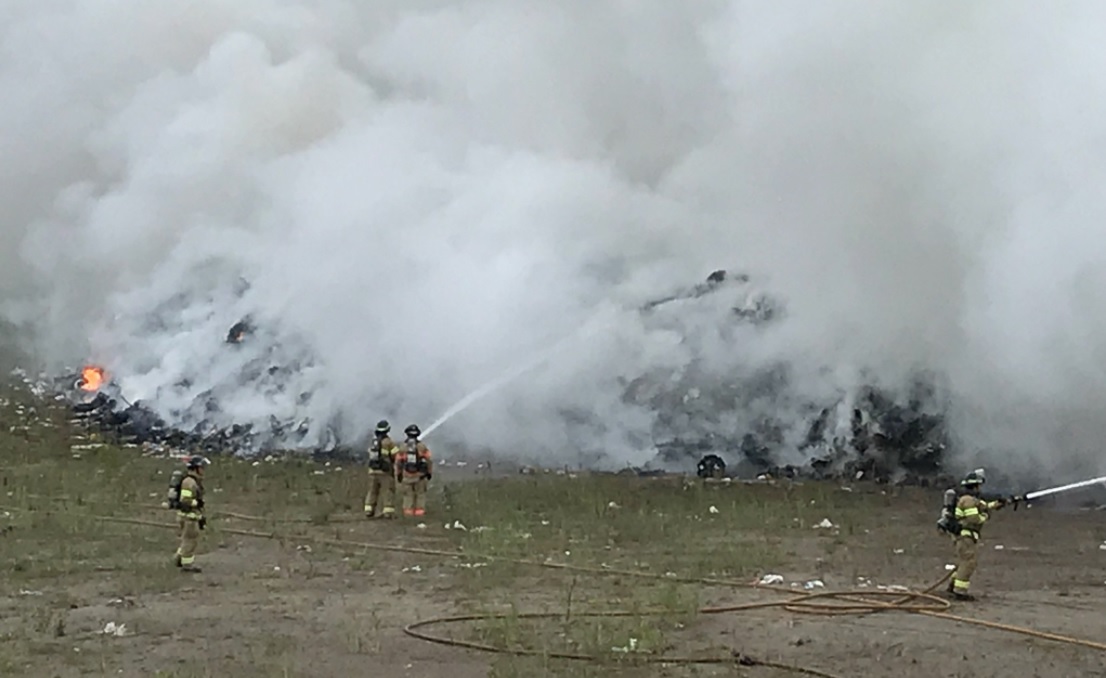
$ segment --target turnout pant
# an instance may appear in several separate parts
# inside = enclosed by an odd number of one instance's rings
[[[174,557],[180,566],[188,567],[194,564],[196,551],[200,534],[198,519],[178,515],[178,526],[179,546]]]
[[[364,510],[366,516],[372,517],[379,506],[380,511],[379,515],[386,516],[394,515],[395,511],[394,502],[396,487],[396,480],[392,474],[384,472],[369,472],[369,488],[365,499]]]
[[[952,583],[952,589],[954,593],[968,594],[970,587],[970,580],[977,567],[978,543],[972,536],[963,535],[956,537],[955,541],[956,561],[956,569],[953,574]]]
[[[404,477],[402,482],[403,500],[403,511],[405,516],[421,516],[425,515],[425,500],[428,483],[427,479],[416,476]]]

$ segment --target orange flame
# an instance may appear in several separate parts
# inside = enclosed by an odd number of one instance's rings
[[[82,369],[80,382],[78,382],[81,389],[88,392],[95,392],[102,386],[105,380],[105,374],[104,369],[96,366],[87,366]]]

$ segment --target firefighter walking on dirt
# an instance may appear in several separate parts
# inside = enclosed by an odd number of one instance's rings
[[[405,430],[407,438],[396,459],[396,476],[403,494],[403,511],[405,516],[421,517],[425,515],[425,500],[428,482],[432,477],[431,451],[419,438],[421,431],[417,425],[411,424]]]
[[[195,564],[195,555],[201,530],[206,527],[206,519],[203,514],[204,504],[204,493],[202,481],[208,460],[201,456],[191,456],[186,461],[186,472],[181,479],[179,489],[173,488],[170,493],[170,507],[178,509],[179,546],[174,557],[174,564],[184,572],[201,572]]]
[[[376,518],[375,510],[379,507],[379,516],[383,518],[395,518],[396,473],[394,461],[399,449],[389,435],[391,426],[387,420],[381,420],[376,427],[373,440],[370,444],[368,455],[369,488],[365,499],[364,510],[366,518]]]
[[[1001,498],[989,501],[981,496],[981,488],[985,481],[984,470],[978,469],[966,475],[960,483],[961,488],[956,497],[954,513],[957,530],[954,534],[954,540],[956,556],[956,567],[949,584],[948,591],[955,599],[968,601],[976,599],[969,591],[971,578],[976,569],[980,535],[983,526],[989,518],[991,512],[1001,509],[1008,501]]]

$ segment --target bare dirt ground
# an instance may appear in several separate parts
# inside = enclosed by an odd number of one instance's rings
[[[903,611],[827,616],[775,607],[717,614],[697,614],[697,608],[788,599],[777,591],[682,582],[680,576],[748,583],[776,573],[787,589],[880,591],[897,585],[921,590],[944,576],[952,545],[933,528],[940,492],[835,484],[703,484],[692,479],[544,474],[495,478],[471,468],[443,467],[434,477],[430,517],[419,521],[367,521],[359,515],[365,480],[363,468],[216,459],[207,479],[210,524],[201,542],[202,574],[181,574],[169,563],[175,544],[171,513],[157,507],[175,461],[142,457],[136,450],[97,445],[66,424],[64,412],[31,406],[10,393],[0,409],[0,567],[0,676],[322,677],[359,675],[439,678],[565,676],[799,676],[778,668],[724,664],[640,663],[643,656],[746,657],[815,669],[824,675],[911,678],[941,676],[1106,676],[1106,651]],[[974,604],[954,603],[946,613],[1106,643],[1106,510],[1038,507],[1000,512],[987,527]],[[479,652],[425,642],[405,635],[404,625],[439,616],[504,611],[507,617],[424,629],[430,633],[506,647],[597,656],[591,662]],[[655,578],[561,570],[489,557],[653,574]],[[377,545],[461,553],[462,557],[380,550]],[[628,610],[645,614],[600,618],[585,616],[590,610]],[[530,610],[557,613],[553,619],[529,620],[516,615]],[[107,624],[126,625],[121,635],[103,632]]]

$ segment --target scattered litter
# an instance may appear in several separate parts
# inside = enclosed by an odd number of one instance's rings
[[[757,584],[762,585],[771,585],[780,584],[784,582],[784,577],[780,575],[776,574],[764,574]]]
[[[299,551],[306,553],[311,553],[312,549],[310,545],[300,545],[296,547],[296,550]]]
[[[126,624],[121,624],[117,625],[113,622],[108,622],[103,629],[101,633],[104,635],[112,635],[120,638],[126,634]]]
[[[454,529],[463,531],[467,531],[467,527],[462,524],[459,520],[455,520],[453,524],[445,523],[445,529]]]
[[[869,588],[872,584],[871,580],[865,577],[861,577],[857,576],[857,583],[858,587],[863,588]]]
[[[831,529],[836,527],[827,517],[819,523],[812,528],[814,529]]]
[[[842,486],[840,489],[845,492],[853,492],[853,488],[846,486]]]
[[[459,567],[467,569],[472,569],[482,567],[486,567],[488,563],[459,563],[458,566]]]
[[[40,596],[44,593],[40,591],[21,589],[20,588],[19,595],[24,596]]]
[[[325,475],[325,471],[319,470],[317,470],[313,472],[313,475],[322,476],[320,475]]]
[[[1005,546],[1001,544],[997,544],[994,546],[994,550],[1004,550]]]
[[[880,585],[875,588],[882,591],[897,592],[909,592],[909,588],[901,585]]]
[[[613,509],[617,509],[621,507],[616,503],[617,502],[612,501],[608,503],[608,508]]]
[[[905,553],[905,549],[898,548],[893,550],[893,554],[900,555]]]
[[[825,584],[820,580],[812,580],[807,582],[802,586],[806,590],[812,590],[818,588],[824,588]]]
[[[427,528],[427,525],[424,523],[420,523],[418,524],[417,524],[416,528],[421,530]]]
[[[520,534],[520,538],[526,540],[531,538],[532,534],[528,532]]]
[[[493,528],[486,526],[478,526],[474,528],[471,531],[475,533],[480,533],[491,530]]]
[[[107,603],[108,606],[117,607],[133,607],[136,605],[135,601],[129,598],[123,597],[119,597],[111,600]]]
[[[1099,546],[1099,549],[1105,551],[1106,551],[1106,542],[1105,542]]]
[[[637,650],[638,640],[635,638],[630,638],[626,646],[618,647],[612,647],[610,651],[618,653],[623,653],[636,652]]]
[[[713,505],[709,507],[708,512],[712,514],[719,514],[719,510]]]
[[[102,443],[90,443],[88,444],[76,444],[70,446],[71,451],[76,450],[92,450],[101,448],[106,446]]]
[[[281,570],[282,569],[278,566],[274,566],[273,569],[274,572],[280,572]]]
[[[406,573],[410,572],[417,573],[421,572],[421,566],[417,565],[403,568],[402,572]]]
[[[542,520],[541,523],[542,526],[548,526],[550,523],[550,521],[546,520]]]

